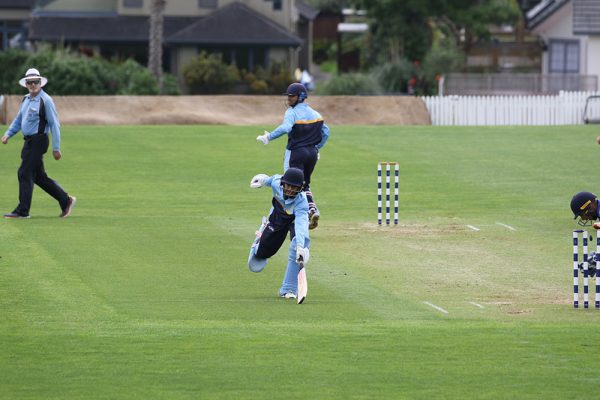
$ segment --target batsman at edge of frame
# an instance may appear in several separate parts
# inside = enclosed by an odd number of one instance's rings
[[[581,273],[583,278],[583,297],[585,310],[589,307],[589,301],[588,296],[589,292],[588,277],[596,277],[595,288],[595,308],[600,310],[600,271],[597,266],[600,259],[600,223],[595,221],[600,219],[599,211],[600,209],[596,195],[590,192],[582,191],[574,195],[570,203],[570,207],[578,224],[583,227],[588,226],[592,226],[596,231],[596,252],[592,252],[588,254],[588,241],[593,241],[593,236],[583,229],[577,229],[572,232],[573,248],[573,306],[575,309],[579,308],[579,273]],[[581,245],[582,263],[579,262],[580,244]]]

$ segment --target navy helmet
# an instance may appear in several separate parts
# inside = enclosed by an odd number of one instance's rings
[[[281,179],[281,184],[283,187],[284,195],[289,198],[293,198],[301,191],[304,184],[304,175],[303,171],[297,168],[291,167],[284,173]]]
[[[570,207],[574,215],[574,219],[577,219],[579,217],[585,216],[586,212],[594,201],[596,201],[597,197],[594,193],[582,191],[574,195],[570,203]]]
[[[308,96],[308,92],[304,85],[300,83],[291,83],[293,84],[289,85],[287,89],[285,94],[289,96],[298,96],[298,103],[300,103],[304,101]]]

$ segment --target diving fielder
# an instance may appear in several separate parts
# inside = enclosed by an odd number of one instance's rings
[[[280,297],[287,298],[297,298],[297,303],[301,304],[305,298],[307,290],[305,265],[309,259],[309,252],[310,242],[308,230],[308,202],[305,194],[302,190],[304,182],[304,176],[302,171],[296,168],[289,167],[283,176],[279,175],[268,176],[264,174],[259,174],[253,177],[250,184],[250,188],[271,187],[273,193],[272,204],[268,218],[264,217],[261,225],[256,233],[256,237],[251,247],[248,260],[249,269],[253,272],[261,272],[266,265],[267,260],[278,252],[286,238],[289,230],[291,241],[287,267],[279,293]]]

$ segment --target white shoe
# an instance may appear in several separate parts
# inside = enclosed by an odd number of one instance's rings
[[[288,292],[284,294],[280,294],[281,299],[282,298],[289,299],[296,299],[297,295],[291,292]]]

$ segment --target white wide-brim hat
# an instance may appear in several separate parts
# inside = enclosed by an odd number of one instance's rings
[[[27,87],[26,85],[26,81],[40,79],[41,81],[41,87],[44,87],[47,83],[48,82],[47,78],[41,76],[38,70],[34,68],[31,68],[26,71],[25,77],[19,80],[19,84],[23,87]]]

